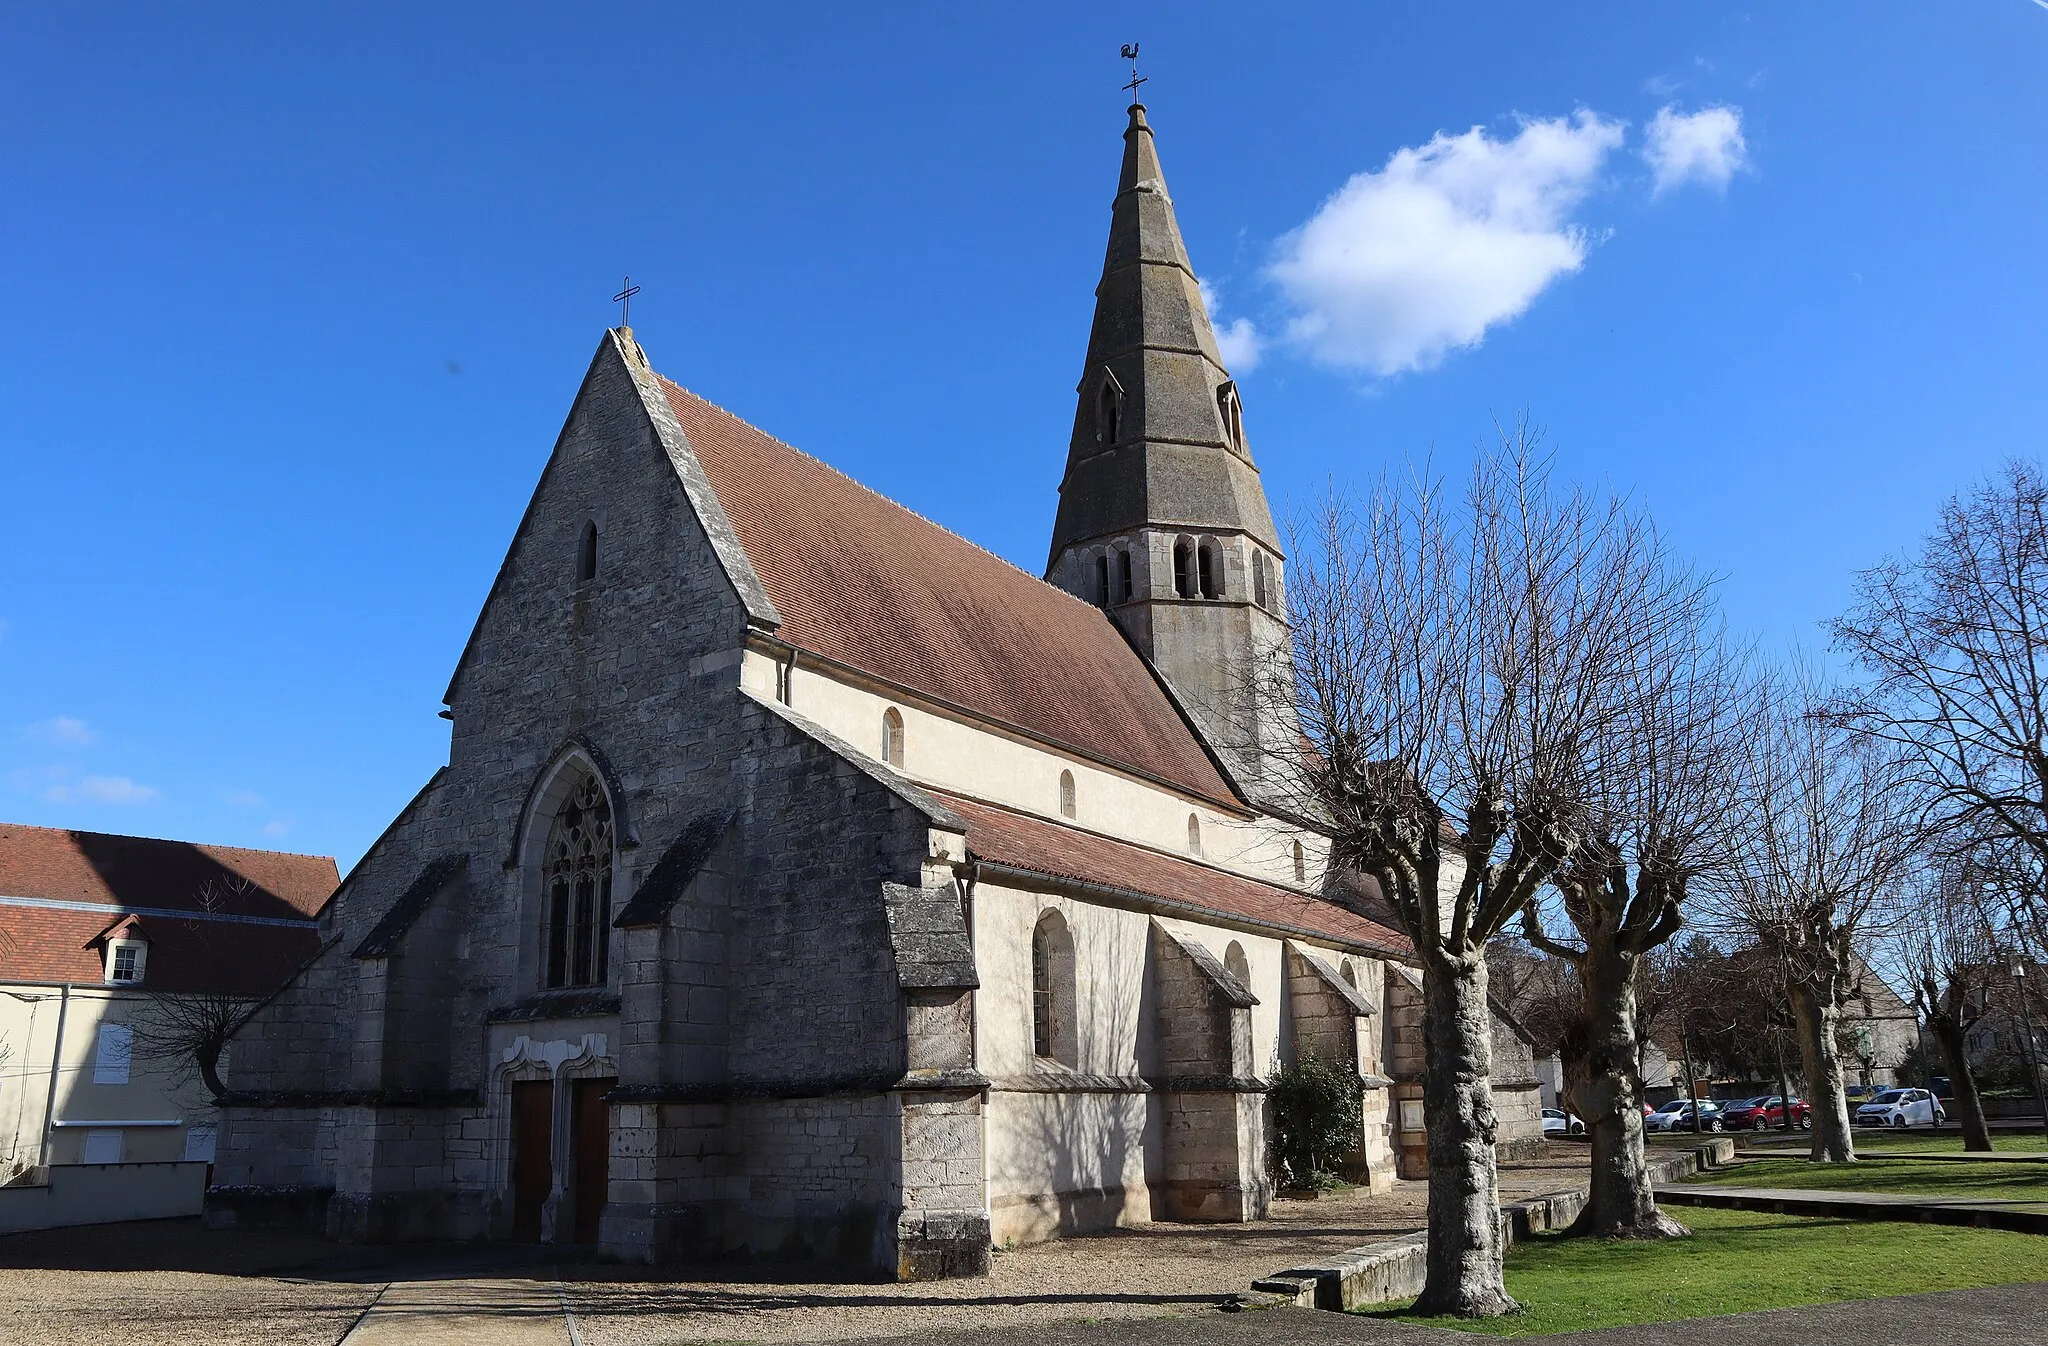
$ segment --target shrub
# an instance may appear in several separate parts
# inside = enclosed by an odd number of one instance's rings
[[[1274,1169],[1282,1187],[1325,1189],[1338,1182],[1334,1170],[1343,1157],[1360,1143],[1363,1083],[1355,1071],[1308,1055],[1281,1070],[1269,1088],[1273,1130],[1271,1146]]]

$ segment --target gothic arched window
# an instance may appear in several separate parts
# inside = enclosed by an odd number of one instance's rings
[[[546,923],[543,933],[545,984],[549,988],[605,984],[608,977],[607,958],[611,912],[613,825],[611,807],[598,778],[593,774],[585,776],[561,806],[552,825],[545,855],[544,883]]]
[[[1073,939],[1065,921],[1057,911],[1045,911],[1034,928],[1031,948],[1032,996],[1032,1037],[1034,1057],[1078,1066],[1075,1005],[1075,964]]]
[[[1075,779],[1072,772],[1063,770],[1059,779],[1059,804],[1061,815],[1072,820],[1077,814],[1076,788]]]
[[[1194,543],[1191,538],[1181,537],[1174,543],[1174,580],[1176,597],[1185,599],[1195,597],[1198,591]]]
[[[584,528],[578,545],[576,577],[579,583],[593,580],[597,572],[598,556],[598,532],[594,522],[587,522]]]
[[[1187,850],[1190,855],[1198,857],[1202,855],[1202,845],[1200,825],[1198,815],[1190,814],[1187,820]]]
[[[1204,539],[1197,552],[1200,595],[1208,600],[1223,597],[1223,566],[1220,548],[1213,539]]]
[[[1252,561],[1255,603],[1262,608],[1267,606],[1268,594],[1266,561],[1263,552],[1254,549]]]
[[[1307,875],[1306,870],[1306,860],[1304,848],[1299,841],[1294,841],[1292,850],[1294,877],[1296,883],[1305,883]]]
[[[1128,549],[1119,549],[1117,554],[1118,594],[1121,601],[1129,602],[1132,598],[1134,591],[1131,555]]]
[[[899,711],[892,707],[886,710],[883,719],[882,750],[884,762],[900,768],[904,765],[905,745],[904,721]]]
[[[1224,962],[1226,970],[1248,991],[1251,985],[1251,976],[1247,957],[1241,944],[1237,941],[1231,941],[1226,950]]]
[[[1107,607],[1114,601],[1111,586],[1111,565],[1109,557],[1106,553],[1096,558],[1096,588],[1100,606]]]

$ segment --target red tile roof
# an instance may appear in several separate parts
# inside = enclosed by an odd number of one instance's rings
[[[1149,669],[1103,612],[1013,566],[664,379],[661,385],[746,554],[784,621],[778,637],[799,648],[1038,738],[1164,781],[1207,799],[1230,802],[1236,797]]]
[[[934,790],[968,822],[967,846],[971,858],[1047,876],[1119,890],[1231,919],[1404,955],[1413,947],[1402,934],[1334,903],[1278,885],[1263,882],[1033,816]]]
[[[150,944],[143,985],[147,989],[180,990],[214,989],[261,994],[273,989],[317,948],[317,933],[308,927],[197,919],[208,914],[293,922],[312,920],[339,882],[333,858],[0,823],[0,897],[64,904],[47,906],[0,903],[0,979],[100,981],[105,957],[95,942],[129,911],[143,910],[134,923]]]

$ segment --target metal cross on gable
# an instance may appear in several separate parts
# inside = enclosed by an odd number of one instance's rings
[[[630,275],[623,278],[621,291],[613,296],[613,302],[620,304],[622,308],[620,326],[624,328],[629,326],[630,299],[640,291],[641,287],[631,284]]]
[[[1121,46],[1121,56],[1131,62],[1132,79],[1124,88],[1130,93],[1132,102],[1136,104],[1138,97],[1138,89],[1147,79],[1138,74],[1139,43],[1128,43]]]

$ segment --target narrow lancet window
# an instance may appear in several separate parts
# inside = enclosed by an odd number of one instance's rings
[[[1096,558],[1096,588],[1101,606],[1107,607],[1114,601],[1111,585],[1111,566],[1109,557],[1105,554]]]
[[[1077,817],[1076,783],[1072,771],[1062,771],[1059,780],[1059,807],[1062,816],[1071,819]]]
[[[1194,598],[1198,591],[1196,573],[1195,546],[1191,539],[1183,537],[1174,542],[1174,579],[1176,596],[1183,599]]]
[[[1131,555],[1128,549],[1120,549],[1117,554],[1118,594],[1120,601],[1130,602],[1134,595]]]
[[[584,777],[561,807],[553,823],[547,848],[544,878],[546,923],[543,933],[545,985],[550,988],[606,984],[612,882],[613,830],[611,807],[595,774]]]
[[[1266,560],[1262,552],[1254,550],[1252,561],[1255,603],[1262,608],[1267,606],[1268,596]]]
[[[1200,857],[1203,853],[1202,848],[1201,830],[1198,815],[1190,814],[1187,820],[1187,851],[1192,856]]]
[[[1104,368],[1101,372],[1097,390],[1095,409],[1095,429],[1097,442],[1106,445],[1114,445],[1120,437],[1124,391],[1110,369]]]
[[[1292,848],[1294,879],[1297,884],[1306,883],[1306,860],[1304,848],[1300,842],[1295,841]]]
[[[882,741],[882,753],[884,761],[893,766],[901,768],[904,764],[905,748],[904,720],[899,711],[892,707],[886,710],[883,718]]]
[[[1213,540],[1204,540],[1198,550],[1199,587],[1201,596],[1206,599],[1217,599],[1223,596],[1222,561],[1220,549]]]
[[[1046,911],[1033,930],[1031,949],[1033,1055],[1041,1060],[1056,1061],[1072,1066],[1078,1065],[1075,1004],[1075,964],[1073,940],[1065,921],[1057,911]]]
[[[587,522],[579,541],[577,556],[576,578],[580,584],[595,579],[598,562],[598,532],[594,522]]]

